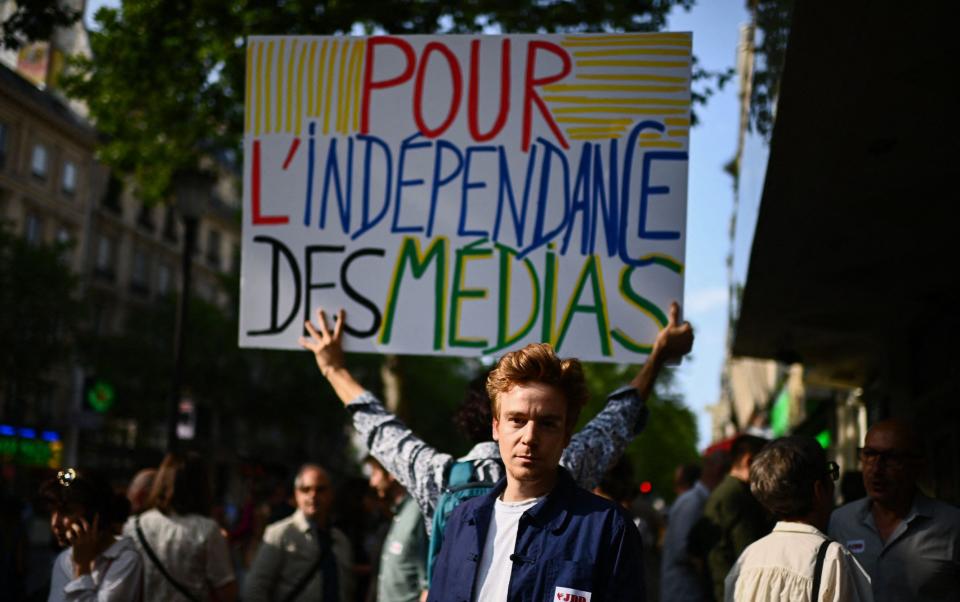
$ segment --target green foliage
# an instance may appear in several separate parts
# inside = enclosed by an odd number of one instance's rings
[[[81,11],[70,8],[61,0],[21,0],[16,3],[15,9],[0,25],[0,47],[16,50],[22,46],[24,41],[28,42],[49,40],[54,30],[59,27],[64,27],[72,25],[78,21],[82,15]]]
[[[775,107],[783,72],[793,10],[793,0],[754,0],[753,5],[756,34],[758,38],[755,49],[755,65],[752,81],[750,111],[751,122],[758,132],[768,140],[772,133],[775,114]]]
[[[8,401],[23,401],[43,395],[50,387],[49,370],[69,356],[82,309],[76,298],[76,279],[65,261],[64,254],[69,248],[64,245],[32,245],[12,233],[4,224],[0,223],[0,342],[0,384]]]
[[[68,94],[85,101],[104,139],[99,155],[106,164],[136,178],[139,196],[148,203],[162,201],[169,197],[172,174],[195,167],[200,155],[222,151],[238,152],[242,131],[246,36],[257,34],[346,34],[357,28],[367,32],[414,33],[498,31],[521,32],[651,31],[660,30],[674,5],[689,9],[694,0],[639,0],[627,3],[598,0],[545,1],[541,0],[492,0],[446,1],[372,0],[365,2],[342,2],[303,0],[124,0],[120,9],[102,8],[94,15],[99,29],[91,33],[92,60],[73,59],[62,83]],[[694,102],[706,102],[714,85],[723,86],[730,73],[695,69],[694,78],[702,86],[694,95]]]
[[[678,394],[672,390],[673,370],[667,368],[662,370],[653,393],[647,403],[650,413],[646,428],[628,447],[625,454],[631,462],[637,481],[650,481],[653,486],[653,493],[662,497],[669,502],[673,499],[673,474],[679,464],[698,460],[696,419],[693,413],[682,402]],[[585,369],[588,385],[591,391],[591,399],[581,415],[578,429],[601,410],[609,393],[630,381],[641,367],[628,365],[585,363]]]

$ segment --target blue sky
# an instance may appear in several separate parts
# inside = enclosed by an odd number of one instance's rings
[[[727,275],[725,261],[729,246],[728,228],[732,207],[732,181],[722,168],[734,156],[738,124],[737,91],[735,80],[711,98],[707,106],[696,109],[701,123],[691,131],[689,173],[686,266],[685,318],[692,322],[696,330],[696,341],[692,357],[679,368],[677,386],[687,404],[697,415],[701,448],[709,443],[710,419],[704,407],[717,401],[725,345],[727,304]],[[744,0],[700,0],[691,11],[675,10],[669,18],[668,29],[672,31],[693,31],[693,51],[705,69],[720,70],[734,66],[740,26],[749,20]],[[736,254],[739,278],[743,279],[752,231],[739,238]],[[91,25],[93,13],[102,5],[117,6],[117,0],[89,0],[87,8],[87,23]],[[757,196],[762,174],[762,169],[753,178],[754,190],[747,184],[744,196]],[[752,229],[753,221],[748,217],[741,221],[740,231]],[[741,204],[750,206],[750,198],[741,200]]]

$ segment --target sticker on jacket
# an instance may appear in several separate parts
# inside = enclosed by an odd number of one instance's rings
[[[556,587],[555,600],[558,602],[590,602],[591,598],[591,592],[561,587]]]
[[[848,540],[846,546],[849,551],[855,554],[862,553],[865,549],[865,541],[861,539],[856,540]]]

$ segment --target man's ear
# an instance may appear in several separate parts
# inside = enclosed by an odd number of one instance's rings
[[[499,421],[497,416],[493,416],[491,428],[492,428],[492,440],[499,442],[499,436],[498,432],[499,426]]]

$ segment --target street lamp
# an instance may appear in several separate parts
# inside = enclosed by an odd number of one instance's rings
[[[167,431],[167,451],[173,451],[178,447],[177,425],[180,408],[184,358],[184,342],[188,325],[189,301],[191,286],[192,258],[196,247],[197,228],[199,219],[205,212],[214,180],[210,175],[197,171],[180,173],[175,180],[175,206],[183,219],[184,229],[184,240],[182,256],[180,296],[176,316],[174,338],[174,361],[169,403]]]

